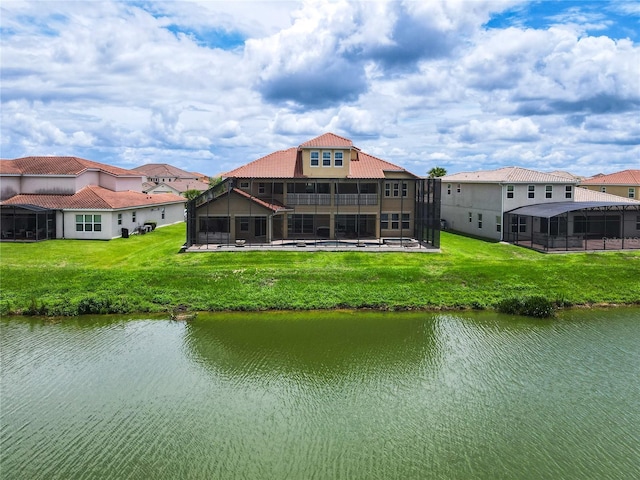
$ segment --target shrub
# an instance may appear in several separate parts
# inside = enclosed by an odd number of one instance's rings
[[[539,318],[548,318],[554,316],[555,312],[554,303],[542,296],[531,296],[522,298],[512,297],[502,300],[496,304],[496,308],[499,312],[508,314],[521,315]]]

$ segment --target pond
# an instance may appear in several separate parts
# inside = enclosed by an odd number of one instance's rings
[[[66,319],[57,323],[32,319],[6,318],[1,320],[0,472],[3,479],[176,479],[599,479],[633,478],[640,469],[640,308],[564,312],[554,320],[536,320],[481,312],[441,314],[425,313],[334,312],[202,314],[193,322],[105,317]]]

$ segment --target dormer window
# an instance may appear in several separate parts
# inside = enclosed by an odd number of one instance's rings
[[[329,151],[323,151],[322,154],[322,166],[325,167],[330,167],[331,165],[331,152]]]
[[[310,154],[310,163],[312,167],[318,167],[319,165],[319,152],[317,151],[312,151]]]
[[[342,167],[343,165],[343,152],[341,151],[336,151],[334,154],[334,166],[337,167]]]

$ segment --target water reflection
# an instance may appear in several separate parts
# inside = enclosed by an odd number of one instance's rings
[[[185,340],[191,358],[214,373],[225,377],[260,378],[277,376],[303,382],[334,382],[355,376],[360,381],[382,375],[386,378],[418,374],[427,370],[433,373],[438,363],[437,341],[435,341],[433,316],[425,313],[398,315],[375,312],[324,312],[320,314],[278,312],[245,315],[234,314],[207,319],[203,318],[187,326]]]
[[[0,468],[3,478],[49,479],[54,478],[213,478],[278,479],[284,478],[425,479],[563,478],[569,480],[632,478],[640,469],[640,384],[637,373],[640,369],[640,309],[567,312],[557,319],[541,321],[482,313],[453,314],[352,312],[224,314],[202,315],[189,324],[158,320],[105,317],[66,320],[58,325],[23,319],[0,319],[1,391]]]

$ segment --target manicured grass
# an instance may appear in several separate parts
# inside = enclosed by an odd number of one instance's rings
[[[0,314],[25,313],[52,315],[73,315],[81,313],[121,313],[166,311],[183,303],[193,310],[319,309],[332,308],[365,308],[406,309],[493,308],[501,301],[511,298],[543,297],[561,306],[607,303],[622,304],[640,303],[640,251],[546,255],[510,245],[487,242],[442,232],[442,254],[391,253],[250,251],[206,253],[178,253],[185,238],[185,225],[181,224],[157,229],[151,234],[107,241],[56,240],[30,244],[0,243]]]

